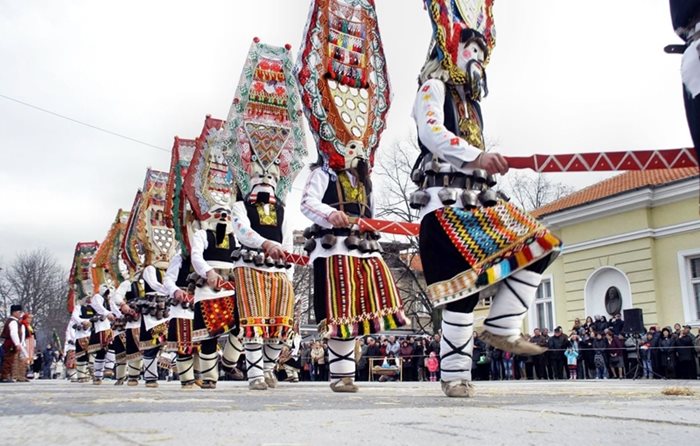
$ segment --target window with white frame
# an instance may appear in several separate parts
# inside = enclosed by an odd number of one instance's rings
[[[550,331],[554,329],[554,311],[553,302],[552,283],[551,279],[543,279],[538,288],[534,304],[534,321],[536,328],[548,328]]]
[[[696,320],[700,320],[700,256],[695,257],[691,257],[687,259],[688,271],[687,269],[688,275],[690,299],[693,309],[693,314]]]

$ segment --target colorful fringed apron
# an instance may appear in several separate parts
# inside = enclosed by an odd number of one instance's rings
[[[327,258],[319,258],[314,261],[316,311],[319,321],[319,331],[322,336],[342,338],[346,339],[375,333],[400,327],[406,324],[398,290],[388,267],[380,256],[360,258],[351,256],[335,255]]]
[[[240,318],[241,334],[246,342],[283,341],[293,326],[294,291],[291,283],[284,272],[266,272],[246,267],[239,267],[234,270],[234,278],[236,285],[238,310]]]
[[[464,270],[448,279],[436,281],[427,271],[441,266],[436,264],[425,270],[429,297],[437,307],[477,293],[486,288],[499,282],[513,273],[549,256],[551,263],[559,252],[562,242],[534,218],[510,203],[500,202],[495,206],[470,210],[448,207],[442,208],[427,216],[422,224],[429,224],[433,217],[438,223],[428,231],[421,227],[421,238],[429,239],[420,241],[422,246],[439,246],[445,237],[456,250],[455,258],[442,252],[436,262],[444,264],[445,269],[450,269],[456,264],[465,264]]]

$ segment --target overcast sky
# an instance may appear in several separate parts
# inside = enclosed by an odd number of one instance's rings
[[[269,44],[292,44],[295,55],[299,48],[310,2],[306,0],[206,1],[80,1],[36,0],[29,2],[0,0],[0,95],[4,95],[167,149],[162,151],[75,124],[0,97],[0,266],[8,264],[19,251],[45,247],[52,251],[60,263],[69,267],[76,241],[102,240],[119,207],[128,209],[148,167],[168,170],[173,136],[192,138],[200,133],[205,115],[226,118],[250,41],[256,35]],[[670,23],[667,0],[498,0],[495,7],[497,45],[488,69],[490,96],[482,102],[487,135],[505,154],[554,153],[577,151],[672,148],[692,145],[684,121],[679,74],[680,57],[663,54],[662,47],[677,40]],[[415,78],[423,62],[430,36],[430,25],[421,0],[376,0],[394,97],[381,149],[409,136],[413,125],[410,112],[416,89]],[[579,187],[603,178],[599,175],[561,174],[552,177]],[[298,210],[301,175],[287,205],[299,228],[306,225]],[[309,139],[312,158],[316,150]]]

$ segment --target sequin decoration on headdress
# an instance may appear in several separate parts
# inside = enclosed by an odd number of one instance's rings
[[[168,174],[164,172],[148,169],[142,190],[136,197],[127,225],[126,235],[124,240],[122,256],[132,270],[137,271],[148,265],[153,265],[159,268],[166,268],[170,259],[177,251],[178,247],[173,228],[169,227],[164,215],[166,196],[166,186],[168,179]]]
[[[496,30],[492,11],[495,0],[423,0],[430,17],[433,29],[433,45],[438,53],[438,57],[445,69],[450,73],[450,77],[457,83],[464,83],[466,74],[457,65],[458,49],[462,30],[470,29],[480,34],[483,39],[488,51],[484,65],[488,64],[488,59],[495,44]]]
[[[120,209],[117,214],[113,222],[107,235],[94,256],[92,263],[92,276],[94,293],[98,292],[99,286],[102,284],[116,288],[121,282],[128,278],[123,276],[119,265],[121,258],[122,241],[125,233],[129,216],[129,212]]]
[[[215,119],[208,116],[201,135],[196,141],[196,150],[189,167],[185,181],[185,194],[191,206],[197,220],[204,221],[214,217],[211,212],[222,209],[230,211],[235,198],[233,176],[226,160],[229,149],[226,138],[222,120]]]
[[[227,133],[230,137],[230,150],[227,157],[239,189],[245,198],[252,192],[256,179],[269,175],[273,177],[276,183],[275,192],[277,199],[283,202],[304,162],[307,154],[300,97],[295,79],[292,72],[293,66],[290,47],[277,47],[263,44],[256,38],[250,48],[227,121]]]
[[[92,242],[77,242],[68,282],[69,287],[67,303],[67,308],[69,312],[73,311],[75,305],[76,299],[83,299],[90,296],[93,290],[91,271],[92,260],[99,247],[99,243],[96,241]]]
[[[300,86],[305,112],[325,167],[337,170],[346,169],[346,160],[354,158],[366,158],[373,166],[375,152],[378,146],[391,100],[390,87],[384,54],[373,0],[313,0],[304,36],[304,46],[295,69]]]
[[[165,218],[169,226],[173,228],[175,232],[175,238],[180,245],[182,252],[185,254],[189,252],[189,240],[187,226],[187,215],[191,210],[184,193],[184,184],[187,172],[196,150],[196,141],[188,139],[175,138],[171,155],[171,161],[168,179],[165,209]]]

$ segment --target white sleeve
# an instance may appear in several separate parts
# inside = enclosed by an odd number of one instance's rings
[[[158,281],[156,268],[151,264],[144,269],[143,274],[143,278],[153,290],[162,295],[167,294],[165,289],[162,284]]]
[[[209,271],[213,269],[203,258],[203,252],[208,246],[206,231],[201,229],[196,231],[190,241],[191,249],[191,256],[192,266],[199,276],[205,277]]]
[[[180,289],[176,283],[179,272],[182,266],[182,258],[180,253],[177,253],[171,260],[165,274],[163,281],[163,286],[167,292],[168,295],[172,297],[176,291]]]
[[[82,324],[82,322],[87,321],[87,319],[83,319],[80,315],[80,306],[76,305],[72,313],[71,314],[71,322],[75,323],[76,324]]]
[[[337,210],[321,201],[329,184],[329,175],[321,168],[317,168],[311,171],[304,189],[301,204],[301,212],[308,218],[318,225],[324,228],[331,228],[334,226],[327,220],[332,212]]]
[[[437,79],[431,79],[424,83],[419,90],[414,106],[413,115],[417,125],[419,139],[424,146],[439,158],[445,160],[457,169],[462,168],[464,164],[474,161],[483,151],[470,145],[463,139],[448,130],[444,124],[445,84]]]
[[[28,353],[26,349],[23,341],[20,336],[20,329],[19,322],[14,320],[9,321],[10,336],[16,347],[20,349],[24,357],[28,357]]]
[[[96,294],[92,297],[90,305],[98,314],[102,316],[106,316],[110,313],[104,306],[104,298],[100,294]]]
[[[250,221],[243,201],[237,201],[232,208],[232,222],[234,234],[239,243],[244,246],[255,249],[261,248],[263,243],[267,240],[252,229]]]
[[[293,231],[291,227],[288,223],[288,219],[286,217],[283,222],[282,229],[283,240],[282,241],[282,247],[285,252],[289,253],[293,253]],[[293,263],[292,266],[286,270],[287,278],[293,283],[294,270],[295,270]]]
[[[114,293],[113,303],[118,307],[125,303],[126,299],[126,294],[129,290],[131,286],[131,281],[127,280],[122,281]]]

